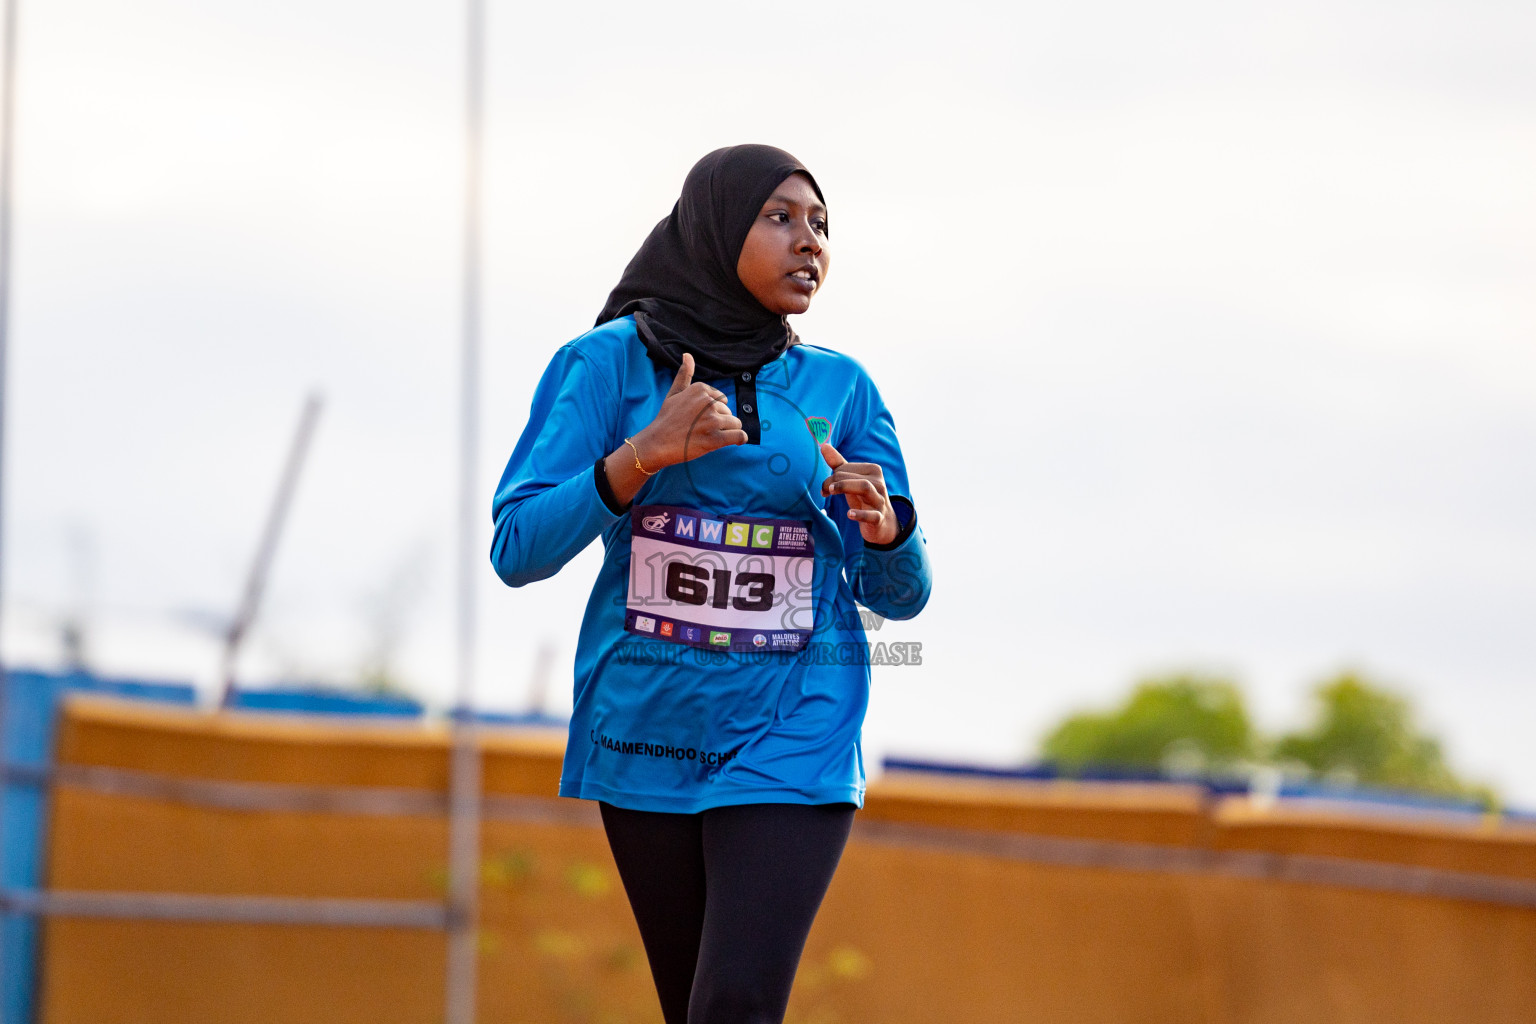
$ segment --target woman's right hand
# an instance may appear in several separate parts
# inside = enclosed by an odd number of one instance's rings
[[[702,382],[693,382],[694,360],[690,354],[684,354],[678,372],[657,416],[633,438],[645,469],[654,473],[665,467],[692,460],[722,447],[747,444],[748,438],[739,419],[731,414],[724,393]]]
[[[731,414],[723,393],[705,383],[692,381],[695,365],[692,355],[685,354],[673,383],[656,417],[632,438],[634,449],[626,442],[606,457],[604,467],[611,489],[621,505],[629,505],[647,477],[669,466],[692,460],[722,447],[745,444],[749,439],[739,419]],[[636,454],[644,471],[636,467]]]

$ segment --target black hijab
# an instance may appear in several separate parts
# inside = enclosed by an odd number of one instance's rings
[[[738,278],[736,270],[742,246],[762,206],[780,183],[796,172],[804,174],[824,203],[819,187],[804,166],[790,154],[766,145],[739,145],[710,152],[692,167],[671,214],[656,225],[626,268],[596,321],[598,325],[634,312],[639,333],[653,361],[674,370],[685,352],[695,355],[697,379],[717,378],[762,366],[799,341],[784,316],[770,312],[755,299]]]

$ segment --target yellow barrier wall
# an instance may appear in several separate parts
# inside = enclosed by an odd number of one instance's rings
[[[1228,1023],[1536,1021],[1536,909],[1193,871],[1152,871],[1057,865],[945,845],[945,837],[1052,837],[1115,849],[1273,852],[1536,879],[1536,833],[1497,827],[1450,827],[1257,809],[1242,800],[1208,806],[1199,788],[938,780],[907,775],[876,784],[807,948],[790,1011],[791,1024],[975,1024],[1007,1022]],[[44,1024],[255,1024],[441,1021],[444,939],[428,930],[51,919],[44,933],[42,1001]],[[590,804],[555,799],[560,740],[500,733],[486,736],[480,1018],[487,1024],[659,1024],[638,937]],[[235,810],[164,796],[107,792],[98,780],[74,778],[55,787],[47,878],[54,889],[419,899],[442,896],[447,832],[438,814],[346,814],[308,810]],[[446,735],[420,726],[363,726],[250,715],[227,716],[77,700],[65,710],[59,763],[120,769],[149,778],[390,789],[419,796],[447,790]]]

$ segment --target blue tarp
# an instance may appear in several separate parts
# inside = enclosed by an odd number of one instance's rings
[[[249,690],[235,689],[229,705],[234,709],[271,712],[286,712],[321,715],[375,715],[395,717],[417,717],[423,714],[423,705],[408,697],[375,694],[318,687],[283,687],[270,689]]]
[[[566,729],[570,723],[568,717],[551,715],[541,711],[515,712],[475,711],[472,720],[478,724],[548,729]],[[466,716],[463,708],[454,708],[449,715],[452,720],[461,720]]]

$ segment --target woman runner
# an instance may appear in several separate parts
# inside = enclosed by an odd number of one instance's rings
[[[496,490],[491,558],[500,579],[514,587],[549,577],[599,535],[606,552],[582,622],[575,662],[575,700],[560,787],[561,795],[599,801],[605,830],[641,934],[667,1024],[781,1024],[801,952],[866,790],[859,735],[870,688],[868,648],[856,601],[885,617],[911,618],[927,601],[932,577],[892,419],[864,368],[846,355],[800,342],[785,318],[808,310],[829,266],[828,215],[819,185],[797,159],[776,148],[746,144],[710,152],[690,170],[678,202],[641,245],[591,330],[557,351],[535,391],[530,418]]]

